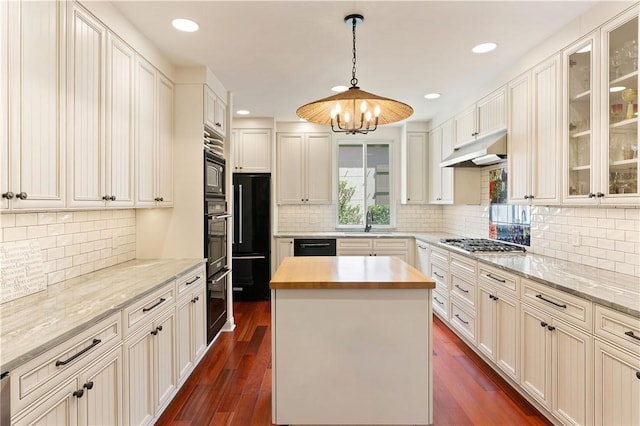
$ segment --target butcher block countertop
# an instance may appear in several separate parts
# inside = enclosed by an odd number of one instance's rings
[[[336,257],[286,257],[270,281],[270,289],[278,289],[435,289],[435,282],[407,263],[395,257],[381,256],[340,256]]]

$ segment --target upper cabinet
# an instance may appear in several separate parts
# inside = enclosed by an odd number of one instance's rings
[[[221,98],[210,88],[206,85],[204,85],[204,117],[203,117],[205,126],[214,131],[223,138],[226,136],[226,102]]]
[[[137,92],[135,106],[136,112],[135,117],[136,163],[136,206],[143,207],[164,207],[173,205],[173,102],[174,88],[172,83],[149,63],[140,57],[136,59],[136,88]]]
[[[560,186],[561,182],[559,159],[561,155],[562,147],[559,115],[561,110],[561,97],[560,84],[562,80],[560,60],[560,55],[555,55],[509,83],[508,88],[508,150],[509,202],[524,204],[556,204],[560,202],[561,196]]]
[[[332,139],[330,133],[278,133],[277,140],[277,200],[279,204],[331,204],[332,198]]]
[[[563,202],[569,204],[638,204],[640,200],[638,186],[638,128],[637,105],[638,71],[637,59],[638,51],[638,11],[635,7],[568,48],[563,52],[564,68],[564,176]]]
[[[473,105],[455,116],[454,121],[455,139],[454,148],[458,148],[476,140],[477,139],[495,132],[506,129],[507,123],[507,118],[506,87],[503,87],[483,98]]]
[[[407,132],[401,143],[402,159],[403,164],[401,168],[402,176],[401,200],[403,204],[423,204],[427,202],[428,192],[427,184],[428,158],[428,134],[425,132]]]
[[[232,132],[232,141],[231,145],[233,154],[233,173],[271,173],[271,147],[272,143],[271,140],[272,129],[234,129]]]
[[[65,143],[66,139],[65,116],[65,54],[66,50],[64,25],[67,2],[50,1],[44,2],[9,1],[0,3],[0,108],[0,210],[7,210],[59,208],[65,206]]]

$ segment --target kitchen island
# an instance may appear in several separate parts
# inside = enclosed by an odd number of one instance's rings
[[[273,423],[279,424],[432,424],[432,374],[431,370],[432,330],[431,290],[436,286],[433,281],[400,259],[383,256],[333,257],[291,257],[285,259],[271,280],[273,389],[272,396]]]

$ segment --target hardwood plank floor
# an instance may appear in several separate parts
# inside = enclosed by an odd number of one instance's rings
[[[271,354],[270,301],[258,302],[234,302],[236,328],[233,333],[222,333],[158,421],[157,425],[214,426],[271,426]],[[540,413],[515,391],[438,319],[434,316],[433,333],[433,379],[434,425],[551,425]]]

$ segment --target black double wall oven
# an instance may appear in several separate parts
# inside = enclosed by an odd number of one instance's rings
[[[205,231],[204,242],[204,256],[207,260],[206,268],[207,272],[207,341],[210,343],[223,326],[226,320],[227,306],[227,277],[230,271],[227,265],[227,219],[231,217],[227,210],[227,204],[225,200],[225,160],[211,152],[205,149],[204,158],[204,227]]]

